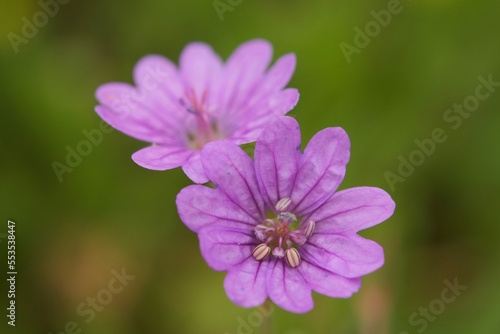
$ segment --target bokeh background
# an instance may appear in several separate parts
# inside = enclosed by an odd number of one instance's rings
[[[500,212],[500,91],[493,92],[455,131],[443,119],[444,111],[474,94],[480,75],[500,82],[500,8],[496,0],[401,0],[402,11],[348,62],[339,45],[343,42],[354,45],[355,30],[374,20],[371,11],[387,9],[388,1],[233,1],[221,20],[212,0],[182,1],[68,1],[15,53],[7,34],[22,35],[23,16],[30,20],[42,9],[37,1],[9,0],[0,3],[0,160],[1,183],[0,198],[0,304],[2,333],[72,333],[64,328],[73,320],[82,333],[124,334],[149,333],[269,333],[294,334],[357,333],[500,333],[500,310]],[[135,166],[129,155],[145,145],[116,131],[104,135],[102,142],[59,182],[52,165],[54,161],[65,163],[68,146],[74,149],[85,138],[82,131],[99,128],[100,120],[94,111],[96,87],[108,81],[131,82],[133,65],[143,56],[155,52],[176,61],[183,47],[191,41],[206,41],[225,59],[241,42],[258,37],[268,39],[275,47],[275,57],[294,51],[299,64],[290,85],[302,93],[298,106],[290,113],[300,121],[304,142],[325,126],[345,127],[352,141],[352,154],[343,188],[368,184],[386,189],[398,204],[393,218],[361,234],[382,244],[387,255],[384,268],[363,278],[363,288],[351,300],[333,299],[315,294],[315,310],[300,316],[274,307],[271,316],[261,316],[259,309],[244,309],[230,303],[222,287],[224,273],[212,271],[201,258],[197,237],[180,223],[174,203],[175,195],[189,182],[180,169],[160,173]],[[399,157],[407,158],[418,148],[414,141],[429,138],[435,128],[442,128],[448,137],[412,174],[391,188],[386,179],[386,172],[398,173]],[[17,327],[7,326],[6,245],[7,219],[16,221],[17,245]],[[115,271],[123,270],[135,278],[87,323],[76,307],[106,288]],[[468,288],[442,310],[439,306],[445,281],[456,281]],[[418,312],[432,305],[427,318]]]

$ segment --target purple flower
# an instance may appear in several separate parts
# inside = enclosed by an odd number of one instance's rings
[[[357,232],[382,222],[391,216],[396,206],[389,195],[379,188],[361,187],[336,191],[344,176],[349,156],[350,143],[347,134],[340,128],[327,128],[315,134],[302,154],[299,125],[294,118],[280,117],[263,130],[256,143],[254,161],[236,145],[228,141],[211,142],[202,149],[201,158],[207,176],[216,185],[216,189],[200,185],[188,186],[178,194],[176,202],[181,220],[199,236],[202,255],[211,268],[220,271],[227,270],[224,286],[228,296],[235,303],[244,307],[252,307],[262,304],[268,296],[276,304],[289,311],[300,313],[309,311],[313,308],[312,290],[331,297],[348,298],[360,288],[360,277],[381,268],[384,261],[383,249],[376,243],[359,236]]]
[[[128,135],[153,144],[134,153],[131,158],[142,167],[155,170],[166,170],[181,166],[188,177],[196,183],[203,183],[208,181],[201,164],[199,152],[206,143],[223,139],[228,139],[238,145],[255,141],[259,134],[266,125],[277,117],[284,115],[296,105],[299,95],[296,89],[284,89],[294,72],[296,61],[294,53],[280,57],[271,68],[267,70],[272,58],[272,46],[266,40],[253,40],[240,45],[224,64],[221,59],[206,43],[192,43],[186,46],[181,55],[179,68],[166,58],[156,55],[149,55],[140,60],[134,69],[134,79],[136,86],[118,82],[104,84],[97,89],[96,97],[100,104],[96,108],[96,112],[113,127]]]

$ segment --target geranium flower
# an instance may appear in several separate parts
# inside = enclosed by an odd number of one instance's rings
[[[96,90],[96,97],[100,104],[96,109],[101,118],[118,130],[134,138],[153,144],[134,153],[131,158],[142,167],[155,170],[166,170],[181,166],[188,177],[196,183],[203,183],[208,181],[201,165],[199,151],[206,143],[223,139],[228,139],[238,145],[255,141],[262,129],[276,117],[284,115],[296,105],[299,95],[296,89],[285,89],[295,69],[296,59],[293,53],[281,57],[267,72],[272,56],[272,45],[264,40],[253,40],[240,45],[224,64],[220,58],[209,45],[197,42],[187,45],[181,54],[179,68],[166,58],[156,55],[149,55],[140,60],[134,70],[135,87],[129,84],[116,82],[102,85]]]
[[[202,255],[210,267],[218,271],[228,271],[224,284],[228,297],[235,303],[244,307],[253,307],[261,304],[268,298],[284,309],[298,313],[307,312],[313,308],[312,290],[331,297],[348,298],[360,288],[360,277],[381,267],[384,261],[383,248],[376,243],[359,236],[357,232],[377,224],[391,216],[396,205],[386,191],[371,187],[360,187],[336,191],[344,176],[350,153],[350,144],[347,134],[340,128],[327,128],[315,134],[302,154],[299,125],[294,118],[281,117],[264,129],[256,143],[254,161],[234,143],[222,141],[207,144],[202,150],[201,159],[207,176],[215,184],[216,189],[200,185],[187,186],[178,195],[176,201],[181,220],[193,231],[198,233]]]

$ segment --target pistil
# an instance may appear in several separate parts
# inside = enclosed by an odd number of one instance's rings
[[[185,99],[181,99],[179,101],[186,110],[187,111],[195,116],[195,124],[193,133],[189,137],[190,144],[192,149],[197,150],[201,149],[206,143],[220,139],[221,137],[213,121],[207,113],[206,100],[207,90],[204,91],[200,100],[196,95],[192,87],[190,90],[185,93]]]
[[[265,219],[263,223],[256,226],[254,232],[256,236],[262,243],[256,246],[252,254],[255,259],[259,261],[263,260],[271,254],[277,258],[284,258],[286,262],[291,268],[295,268],[299,266],[301,262],[301,258],[298,248],[306,243],[308,238],[313,234],[315,226],[315,222],[311,220],[306,223],[301,229],[294,229],[294,226],[297,221],[297,217],[292,212],[286,211],[292,201],[288,198],[284,198],[279,200],[275,207],[277,214],[275,219]]]

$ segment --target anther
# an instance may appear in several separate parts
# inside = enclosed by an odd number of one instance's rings
[[[301,260],[299,252],[294,248],[290,248],[286,250],[285,254],[285,258],[287,263],[291,268],[295,268],[299,266],[301,262]]]
[[[275,207],[278,212],[282,212],[286,210],[291,203],[291,199],[289,198],[283,198],[279,200]]]
[[[311,220],[307,223],[307,225],[305,230],[305,234],[306,238],[308,238],[313,234],[315,227],[315,222]]]
[[[267,257],[270,253],[271,252],[271,248],[265,244],[260,244],[253,250],[252,255],[256,260],[260,261]]]

